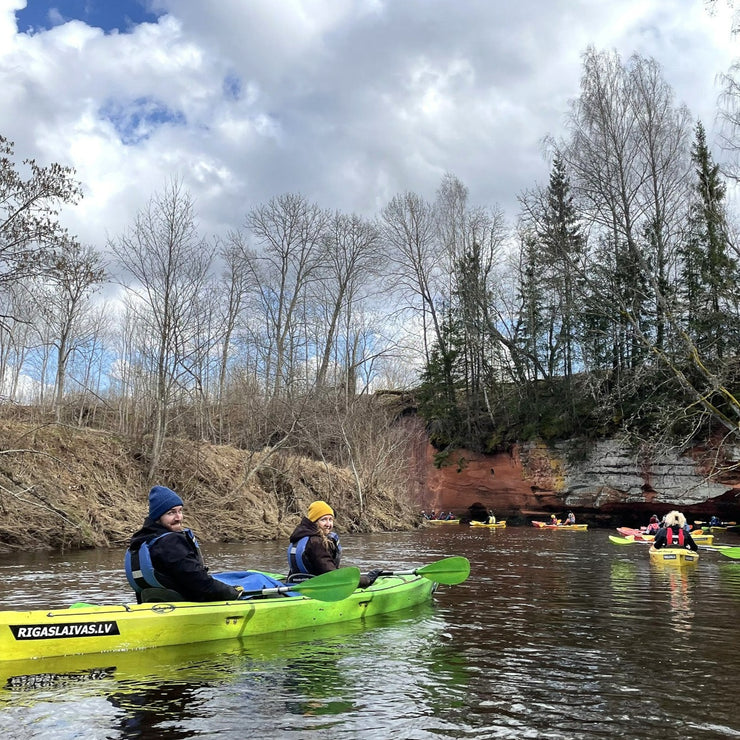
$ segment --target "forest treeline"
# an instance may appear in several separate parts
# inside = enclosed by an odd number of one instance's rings
[[[635,442],[685,446],[716,432],[737,444],[740,407],[737,398],[740,313],[736,288],[740,255],[728,187],[737,184],[737,173],[715,161],[704,126],[676,98],[655,59],[586,49],[580,88],[569,109],[563,137],[543,137],[551,166],[550,181],[519,194],[520,213],[510,224],[499,207],[472,205],[465,184],[448,172],[431,201],[413,192],[398,193],[375,215],[348,214],[322,207],[298,193],[280,194],[246,212],[227,234],[203,234],[193,199],[181,181],[171,180],[138,212],[128,227],[104,245],[83,244],[59,226],[59,208],[75,206],[83,193],[72,169],[15,160],[13,143],[1,137],[0,202],[0,375],[5,409],[30,408],[61,423],[109,430],[133,440],[152,480],[159,475],[165,442],[177,436],[247,450],[292,451],[351,470],[360,496],[394,480],[403,486],[407,440],[387,409],[369,401],[378,389],[413,389],[441,459],[455,445],[495,451],[519,439],[626,434]],[[725,152],[740,147],[740,68],[725,74],[721,107]]]

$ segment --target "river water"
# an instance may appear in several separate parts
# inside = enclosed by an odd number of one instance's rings
[[[25,738],[307,738],[322,733],[334,739],[365,738],[425,739],[452,738],[740,738],[740,716],[736,688],[739,672],[740,562],[703,550],[698,564],[680,569],[650,564],[644,545],[614,546],[605,530],[580,532],[511,528],[500,530],[445,524],[411,533],[343,536],[344,563],[362,567],[413,568],[452,554],[471,559],[471,579],[459,586],[441,586],[428,605],[367,621],[259,638],[256,642],[233,641],[113,654],[9,663],[0,661],[0,737]],[[56,555],[29,554],[0,558],[1,609],[57,608],[78,600],[115,604],[130,600],[117,550]],[[280,542],[203,547],[213,570],[256,568],[284,571],[285,548]],[[738,535],[716,536],[715,543],[740,544]]]

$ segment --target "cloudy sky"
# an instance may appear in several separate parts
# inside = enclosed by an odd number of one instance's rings
[[[469,187],[471,205],[500,206],[513,221],[519,191],[547,181],[549,166],[540,149],[543,136],[560,132],[569,101],[578,95],[582,52],[590,43],[600,50],[616,49],[625,59],[635,51],[656,58],[678,97],[713,132],[718,92],[716,79],[740,54],[740,38],[731,36],[731,9],[721,0],[713,16],[701,0],[211,0],[0,0],[0,133],[15,142],[17,157],[33,157],[43,164],[55,161],[75,168],[86,198],[63,219],[83,241],[103,248],[107,237],[119,234],[172,176],[181,179],[195,198],[204,234],[221,234],[242,224],[247,210],[281,193],[298,193],[326,208],[374,216],[392,196],[408,190],[432,199],[444,172],[451,172]]]

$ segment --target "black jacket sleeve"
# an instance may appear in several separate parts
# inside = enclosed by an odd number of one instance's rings
[[[660,549],[666,545],[666,532],[665,528],[661,528],[656,534],[653,541],[653,547],[656,549]]]
[[[177,533],[158,540],[150,546],[151,559],[155,569],[167,581],[166,586],[175,590],[186,599],[199,602],[233,600],[238,597],[238,593],[234,587],[211,577],[198,552],[188,541],[186,536]]]

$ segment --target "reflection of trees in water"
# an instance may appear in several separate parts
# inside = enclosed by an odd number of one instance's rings
[[[306,728],[320,727],[312,717],[344,715],[343,723],[352,722],[351,718],[382,714],[391,710],[375,699],[397,689],[399,696],[415,695],[420,705],[432,706],[445,692],[439,688],[454,661],[443,658],[436,660],[436,646],[430,639],[431,622],[426,618],[435,612],[422,607],[406,613],[383,615],[358,622],[324,626],[311,631],[311,638],[287,642],[284,637],[279,648],[271,638],[259,648],[248,649],[255,663],[232,690],[260,718],[294,716],[296,725]],[[425,689],[432,686],[434,697]],[[271,691],[264,691],[269,681]]]
[[[637,565],[633,562],[629,561],[614,560],[611,564],[610,572],[612,591],[613,596],[628,600],[639,597],[639,585]]]
[[[175,683],[151,684],[147,686],[110,694],[106,699],[120,711],[115,719],[122,738],[190,738],[193,734],[191,729],[187,729],[190,720],[201,715],[208,702],[207,695],[198,695],[207,683]]]
[[[285,708],[290,714],[305,715],[333,715],[354,711],[356,707],[352,701],[337,695],[346,691],[345,678],[339,660],[344,652],[335,645],[326,645],[313,650],[302,657],[288,661],[285,665],[286,674],[283,686],[288,695],[295,694],[296,700],[287,699]]]
[[[725,592],[740,600],[740,564],[733,561],[719,560],[719,580]]]
[[[123,737],[186,738],[197,732],[229,732],[248,722],[250,734],[268,736],[279,729],[273,723],[291,724],[287,717],[294,717],[292,728],[318,728],[319,717],[343,715],[345,723],[367,711],[384,714],[392,709],[375,701],[373,697],[386,696],[390,687],[395,687],[399,696],[414,695],[420,704],[434,712],[450,706],[450,691],[459,685],[458,698],[462,702],[471,676],[461,656],[429,635],[433,625],[423,617],[434,612],[423,608],[396,615],[388,615],[350,623],[323,626],[307,632],[264,637],[237,643],[239,649],[226,656],[213,655],[169,665],[143,679],[126,678],[106,698],[119,711],[114,724]],[[182,646],[184,657],[190,646]]]

